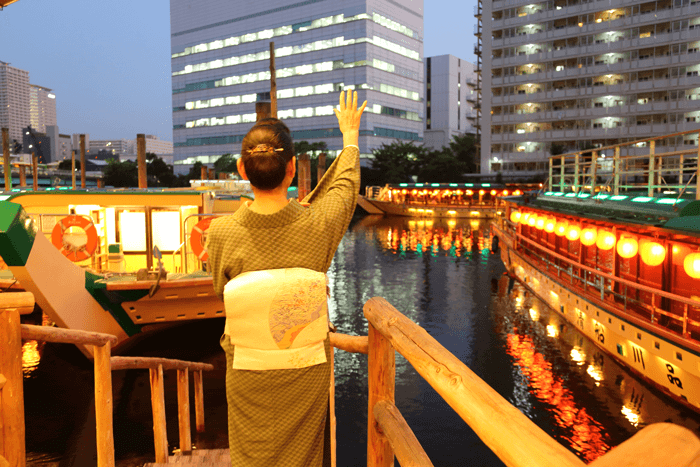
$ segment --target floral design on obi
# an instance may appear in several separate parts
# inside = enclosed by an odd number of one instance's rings
[[[280,349],[288,349],[302,330],[312,322],[326,314],[326,289],[325,276],[320,277],[314,270],[307,273],[295,273],[295,282],[293,286],[283,287],[277,291],[270,308],[269,317],[269,326],[272,337]]]

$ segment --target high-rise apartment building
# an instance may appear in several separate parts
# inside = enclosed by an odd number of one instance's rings
[[[425,106],[424,146],[434,149],[439,149],[448,145],[454,136],[466,133],[474,133],[475,113],[474,106],[476,97],[474,88],[476,83],[476,73],[474,64],[451,55],[428,57],[424,60],[425,77],[425,86],[424,90]]]
[[[47,132],[46,126],[53,126],[57,125],[56,110],[56,97],[51,89],[36,85],[30,83],[30,122],[33,129],[43,133]]]
[[[0,128],[8,128],[10,140],[23,141],[23,136],[22,129],[27,127],[30,123],[30,95],[29,72],[13,67],[8,63],[0,61]]]
[[[289,126],[295,141],[326,142],[331,156],[342,150],[342,139],[333,110],[337,104],[340,89],[357,90],[360,102],[366,99],[368,103],[360,131],[360,152],[364,158],[383,143],[391,143],[397,139],[419,141],[423,139],[423,37],[423,0],[349,0],[342,2],[323,0],[262,0],[258,2],[210,0],[171,0],[171,28],[174,147],[176,172],[183,173],[197,161],[211,165],[221,154],[239,154],[242,138],[255,122],[255,102],[270,99],[269,43],[274,40],[278,115]]]
[[[482,173],[504,173],[523,174],[546,171],[548,157],[553,149],[559,152],[607,145],[700,128],[700,4],[697,0],[619,1],[546,0],[484,0],[479,2],[478,12],[482,70],[481,151]],[[656,152],[686,149],[698,143],[697,134],[667,138]],[[628,148],[629,154],[643,149]]]

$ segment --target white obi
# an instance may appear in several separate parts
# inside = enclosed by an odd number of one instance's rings
[[[323,343],[328,334],[327,279],[325,274],[305,268],[286,268],[242,273],[227,283],[224,289],[224,298],[226,318],[225,332],[234,348],[233,368],[245,370],[265,370],[303,368],[327,362]]]

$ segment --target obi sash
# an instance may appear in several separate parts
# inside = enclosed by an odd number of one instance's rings
[[[266,370],[303,368],[327,362],[323,343],[328,334],[327,281],[325,274],[305,268],[287,268],[242,273],[227,283],[224,289],[224,298],[226,319],[225,334],[229,336],[231,344],[235,347],[233,363],[233,369],[250,370]]]

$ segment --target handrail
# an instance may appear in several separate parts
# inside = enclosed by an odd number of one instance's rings
[[[373,412],[375,418],[388,439],[397,459],[402,467],[433,467],[433,465],[412,431],[399,411],[394,404],[385,400],[382,400],[374,405]]]
[[[213,365],[203,363],[152,357],[110,357],[112,371],[132,369],[157,369],[161,366],[163,370],[177,369],[175,370],[209,371],[214,369]]]
[[[354,336],[337,333],[329,333],[330,343],[332,346],[351,353],[357,353],[368,354],[368,336]]]
[[[0,310],[7,309],[16,309],[21,314],[28,314],[34,311],[34,295],[30,292],[3,292],[0,296]]]
[[[410,450],[418,447],[407,438],[400,442],[403,431],[400,423],[386,423],[386,413],[393,404],[394,367],[383,359],[372,358],[378,356],[388,357],[392,363],[394,349],[404,356],[417,371],[469,425],[487,446],[509,467],[583,467],[585,463],[552,438],[532,421],[482,380],[463,363],[441,345],[421,327],[399,312],[382,297],[374,297],[366,302],[363,309],[369,324],[369,402],[370,416],[368,422],[368,466],[385,467],[393,465],[393,452],[374,448],[369,444],[374,436],[381,440],[393,439],[392,444],[401,444],[396,454],[405,457],[408,450],[417,462],[420,454]],[[700,440],[690,429],[666,423],[660,423],[647,426],[615,449],[597,459],[590,465],[597,467],[662,465],[676,467],[695,465],[700,455]],[[389,396],[374,402],[372,395],[385,393]],[[380,418],[384,423],[380,426],[388,433],[381,433],[378,429]],[[412,465],[430,465],[422,462]],[[381,350],[388,345],[389,351]]]
[[[22,323],[21,327],[23,339],[28,339],[59,343],[66,343],[80,345],[104,346],[105,344],[116,345],[118,341],[116,336],[108,334],[44,326],[28,325]]]

